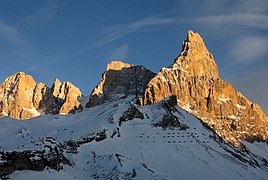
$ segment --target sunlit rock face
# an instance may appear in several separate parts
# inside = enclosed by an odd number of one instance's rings
[[[83,96],[79,89],[72,84],[68,82],[66,83],[62,83],[58,80],[56,80],[52,88],[47,87],[45,84],[41,83],[37,84],[33,78],[29,75],[27,75],[23,72],[19,72],[7,78],[0,86],[0,117],[9,116],[18,119],[26,119],[41,115],[42,114],[55,114],[59,113],[64,114],[70,113],[81,108],[81,106],[77,99],[78,97]]]
[[[178,104],[186,110],[199,118],[205,123],[215,130],[222,138],[236,146],[242,147],[241,140],[248,140],[252,141],[257,140],[265,140],[268,136],[268,128],[267,117],[259,105],[250,101],[239,92],[234,89],[232,85],[221,79],[219,75],[217,66],[213,57],[206,47],[204,42],[200,35],[192,31],[188,31],[188,35],[187,40],[184,40],[181,54],[175,60],[170,68],[164,68],[149,82],[144,94],[144,104],[151,104],[156,103],[172,95],[176,95]]]
[[[57,98],[58,100],[62,102],[62,105],[61,105],[58,113],[61,114],[68,114],[76,110],[80,110],[83,108],[78,100],[78,97],[81,97],[82,95],[81,91],[75,86],[72,83],[68,82],[61,83],[58,79],[56,79],[53,86],[53,96]]]
[[[2,85],[0,85],[0,96],[1,102],[0,113],[0,117],[9,116],[20,119],[25,119],[28,117],[33,117],[39,115],[39,112],[34,108],[34,104],[32,102],[33,97],[33,93],[36,86],[36,83],[34,79],[30,76],[25,74],[25,73],[20,72],[6,79]]]
[[[108,64],[106,69],[104,73],[102,74],[102,78],[100,82],[93,90],[90,96],[89,101],[87,104],[87,107],[93,107],[97,105],[102,104],[106,102],[113,101],[123,98],[129,95],[136,95],[137,97],[143,95],[147,84],[156,74],[142,66],[129,64],[123,62],[117,61],[113,61]]]

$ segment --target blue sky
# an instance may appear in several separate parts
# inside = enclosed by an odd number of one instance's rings
[[[186,37],[187,31],[191,29],[201,34],[208,48],[213,54],[219,67],[221,77],[232,84],[250,99],[261,104],[264,110],[268,113],[268,8],[268,0],[160,0],[137,0],[133,1],[117,0],[46,0],[8,0],[10,1],[0,0],[0,80],[3,81],[7,77],[19,71],[23,71],[33,76],[37,82],[44,82],[50,86],[56,77],[63,81],[70,81],[79,87],[85,95],[89,94],[101,78],[101,74],[105,68],[107,63],[114,59],[136,64],[141,64],[155,72],[159,71],[163,66],[169,66],[181,51],[181,43]]]

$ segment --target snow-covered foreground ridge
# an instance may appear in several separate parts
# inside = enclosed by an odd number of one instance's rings
[[[176,105],[176,98],[172,97],[155,104],[141,107],[133,103],[134,97],[130,97],[116,101],[100,105],[93,108],[87,109],[80,113],[71,115],[46,115],[23,121],[19,121],[7,117],[0,120],[0,140],[1,144],[0,155],[0,174],[3,179],[9,177],[13,179],[266,179],[268,175],[268,146],[263,142],[250,144],[245,142],[245,149],[236,149],[226,143],[209,128],[198,119]]]

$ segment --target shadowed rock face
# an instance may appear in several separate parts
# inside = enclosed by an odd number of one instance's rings
[[[78,97],[83,96],[79,89],[69,82],[65,83],[61,83],[59,80],[55,80],[55,82],[52,88],[47,87],[44,83],[36,83],[34,79],[30,76],[22,72],[20,72],[6,79],[0,87],[0,117],[9,116],[18,119],[26,119],[41,115],[42,114],[65,114],[75,111],[73,110],[81,109],[81,106],[77,99]]]
[[[69,160],[64,156],[64,146],[54,138],[52,137],[45,137],[40,144],[41,147],[44,146],[42,150],[35,150],[13,151],[5,151],[1,150],[0,153],[0,178],[2,178],[8,175],[17,170],[27,170],[42,171],[47,167],[54,169],[58,171],[62,169],[63,164],[71,166],[71,164]]]
[[[143,95],[147,84],[156,74],[142,66],[129,64],[118,61],[112,61],[107,67],[104,73],[103,73],[101,82],[93,89],[86,107],[93,107],[100,104],[111,101],[114,101],[129,95],[134,95],[138,96]]]
[[[199,118],[215,130],[222,138],[236,146],[240,146],[241,144],[239,140],[264,140],[268,138],[268,128],[267,117],[258,104],[253,103],[246,98],[239,92],[234,89],[230,84],[220,78],[217,66],[213,57],[206,47],[200,35],[189,30],[187,40],[183,42],[182,52],[174,62],[170,68],[164,68],[149,82],[144,95],[144,104],[150,104],[157,103],[163,99],[173,95],[177,95],[177,103],[186,110]]]

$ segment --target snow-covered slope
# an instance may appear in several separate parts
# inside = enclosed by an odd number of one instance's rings
[[[87,109],[78,114],[68,115],[47,115],[23,121],[19,121],[7,117],[0,120],[0,172],[5,179],[4,172],[16,170],[8,176],[12,179],[266,179],[268,175],[268,165],[266,159],[268,159],[268,146],[264,143],[245,144],[246,148],[242,150],[236,149],[225,143],[211,130],[195,117],[175,105],[172,99],[167,99],[155,104],[141,107],[133,104],[133,96],[128,98]],[[20,161],[16,165],[12,164],[11,155],[16,156]]]

